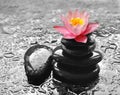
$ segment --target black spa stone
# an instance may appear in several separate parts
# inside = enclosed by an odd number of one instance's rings
[[[49,47],[44,45],[40,45],[39,44],[35,45],[29,48],[26,52],[24,56],[24,62],[25,70],[28,80],[29,83],[35,85],[39,85],[41,84],[50,76],[52,65],[51,66],[52,61],[52,57],[51,54],[52,56],[52,52],[53,50]]]
[[[67,54],[69,56],[81,57],[89,54],[93,52],[96,46],[96,44],[94,43],[88,46],[81,46],[80,48],[80,45],[78,49],[74,49],[67,47],[64,45],[62,45],[63,52]]]
[[[73,39],[68,39],[62,38],[61,42],[63,46],[64,46],[68,49],[75,50],[87,50],[85,49],[89,50],[89,47],[94,45],[95,47],[95,40],[90,37],[92,36],[88,36],[88,39],[86,43],[83,43],[77,42]]]
[[[95,65],[102,60],[102,56],[103,57],[101,53],[97,51],[93,51],[93,53],[83,57],[76,57],[78,58],[70,56],[65,56],[63,53],[62,47],[60,46],[56,48],[54,52],[53,56],[56,62],[61,63],[59,64],[64,64],[73,66],[82,67],[87,67],[93,65]]]
[[[89,34],[88,38],[87,43],[83,43],[77,42],[73,39],[64,39],[64,37],[61,41],[61,46],[56,47],[53,52],[53,58],[55,61],[55,63],[53,65],[53,77],[58,80],[66,83],[73,84],[84,84],[89,83],[97,79],[99,75],[100,69],[99,65],[98,64],[102,59],[102,54],[99,52],[94,50],[96,46],[95,40],[92,39]]]
[[[58,80],[64,82],[72,84],[78,84],[76,85],[81,84],[85,84],[90,82],[96,80],[97,77],[98,79],[98,73],[100,72],[100,68],[99,65],[95,65],[97,66],[92,70],[89,72],[84,73],[82,72],[77,73],[75,72],[71,72],[64,69],[64,70],[59,67],[58,66],[59,63],[55,63],[54,66],[53,73],[53,77]]]

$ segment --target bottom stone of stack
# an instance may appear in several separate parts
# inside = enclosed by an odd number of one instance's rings
[[[97,79],[99,75],[100,69],[99,65],[96,65],[96,68],[89,72],[85,73],[79,73],[81,72],[77,73],[73,72],[72,73],[65,70],[60,69],[60,68],[56,65],[60,63],[55,63],[53,69],[53,77],[58,80],[66,83],[73,84],[84,84],[82,85],[88,84]]]

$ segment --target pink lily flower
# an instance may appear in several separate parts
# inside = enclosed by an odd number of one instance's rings
[[[88,22],[89,16],[87,13],[88,12],[80,12],[77,10],[73,11],[75,12],[69,11],[68,14],[65,16],[61,16],[61,18],[64,24],[64,26],[54,26],[55,29],[62,34],[65,39],[75,39],[75,41],[85,43],[87,42],[87,35],[95,30],[100,25],[96,23],[90,23]]]

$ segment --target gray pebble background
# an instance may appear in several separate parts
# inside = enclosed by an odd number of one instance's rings
[[[120,95],[120,29],[120,0],[0,0],[0,95]],[[55,25],[60,25],[61,21],[58,15],[65,14],[70,10],[75,10],[76,8],[80,10],[86,10],[90,15],[90,22],[99,22],[100,26],[96,32],[94,32],[93,36],[97,43],[96,51],[97,50],[103,53],[104,58],[99,64],[101,68],[100,74],[99,81],[94,87],[88,90],[83,90],[84,88],[78,86],[70,85],[70,89],[66,88],[65,84],[56,82],[53,82],[52,78],[48,79],[45,83],[37,87],[28,84],[24,68],[23,61],[24,54],[28,48],[37,43],[47,45],[53,48],[60,44],[60,41],[62,36],[52,28]],[[79,94],[75,94],[75,92],[79,92]]]

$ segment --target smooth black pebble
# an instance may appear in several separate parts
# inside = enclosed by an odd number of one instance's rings
[[[42,84],[50,75],[51,74],[52,64],[51,66],[52,62],[52,54],[53,50],[49,47],[44,45],[40,45],[39,44],[35,45],[29,48],[26,52],[24,56],[24,62],[25,70],[28,80],[28,82],[29,84],[38,85]]]

